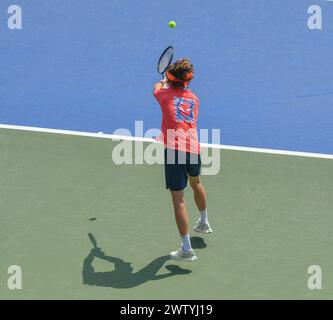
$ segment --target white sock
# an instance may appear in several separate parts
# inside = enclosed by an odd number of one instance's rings
[[[182,236],[182,244],[183,242],[182,248],[183,250],[188,252],[189,251],[192,249],[191,246],[191,244],[189,234],[188,234],[184,236]]]
[[[201,211],[200,212],[200,221],[203,223],[207,223],[208,221],[208,215],[207,208]]]

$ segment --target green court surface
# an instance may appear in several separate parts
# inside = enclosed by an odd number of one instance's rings
[[[199,261],[191,264],[179,263],[168,260],[165,256],[180,245],[180,239],[175,225],[169,193],[164,188],[163,165],[115,165],[112,161],[112,149],[118,142],[107,139],[0,129],[0,165],[1,173],[0,196],[1,227],[0,238],[0,299],[299,299],[333,299],[333,261],[332,256],[333,234],[333,160],[226,150],[221,150],[221,171],[217,176],[203,176],[209,199],[209,215],[214,233],[207,236],[191,235]],[[23,290],[9,290],[7,286],[7,268],[11,265],[20,265],[23,273]],[[323,290],[309,290],[307,286],[308,275],[307,270],[310,265],[320,265],[323,273]],[[87,233],[92,233],[105,254],[100,258],[88,255],[93,247]],[[192,226],[198,216],[190,191],[187,189],[187,201]]]

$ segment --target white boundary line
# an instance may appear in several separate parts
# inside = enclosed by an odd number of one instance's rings
[[[11,125],[0,124],[0,129],[11,129],[16,130],[37,132],[59,134],[78,136],[91,137],[108,139],[117,140],[124,140],[145,142],[149,142],[158,143],[155,139],[139,137],[129,136],[111,135],[113,134],[96,133],[76,131],[65,130],[44,128],[36,127],[23,126]],[[327,154],[313,153],[292,151],[272,149],[255,148],[238,146],[224,145],[201,143],[201,146],[209,148],[230,150],[251,152],[271,154],[297,156],[315,158],[329,159],[333,159],[333,154]]]

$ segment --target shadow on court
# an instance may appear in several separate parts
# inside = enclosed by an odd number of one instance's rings
[[[207,245],[204,240],[203,238],[199,237],[195,236],[197,237],[191,237],[191,244],[193,249],[203,249],[207,247]]]
[[[133,272],[133,268],[130,262],[126,262],[120,258],[107,255],[98,247],[95,238],[89,233],[89,237],[92,241],[94,247],[90,252],[88,256],[84,259],[82,275],[84,284],[104,287],[123,288],[132,288],[141,285],[148,281],[154,281],[164,279],[178,275],[190,274],[193,271],[182,268],[176,265],[168,265],[164,267],[170,272],[163,274],[157,275],[158,271],[163,267],[164,263],[170,260],[169,255],[162,256],[155,259],[146,266],[137,272]],[[110,262],[113,266],[112,271],[100,272],[96,272],[92,264],[95,258],[101,259],[105,261]],[[205,248],[206,246],[203,239],[199,237],[191,237],[193,248]]]

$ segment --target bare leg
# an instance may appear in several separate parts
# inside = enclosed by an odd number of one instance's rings
[[[189,177],[189,181],[192,189],[194,193],[194,199],[199,211],[202,211],[206,209],[207,207],[206,194],[205,189],[201,182],[199,177]]]
[[[182,239],[182,246],[179,250],[170,253],[171,259],[176,260],[191,261],[195,261],[197,258],[191,246],[191,242],[189,234],[189,221],[187,212],[185,204],[184,194],[184,190],[180,191],[171,191],[172,199],[174,207],[176,223],[177,223],[178,229]]]
[[[172,199],[174,208],[175,216],[176,221],[180,235],[183,236],[187,235],[189,232],[189,220],[185,204],[184,191],[184,190],[180,191],[171,191]]]

